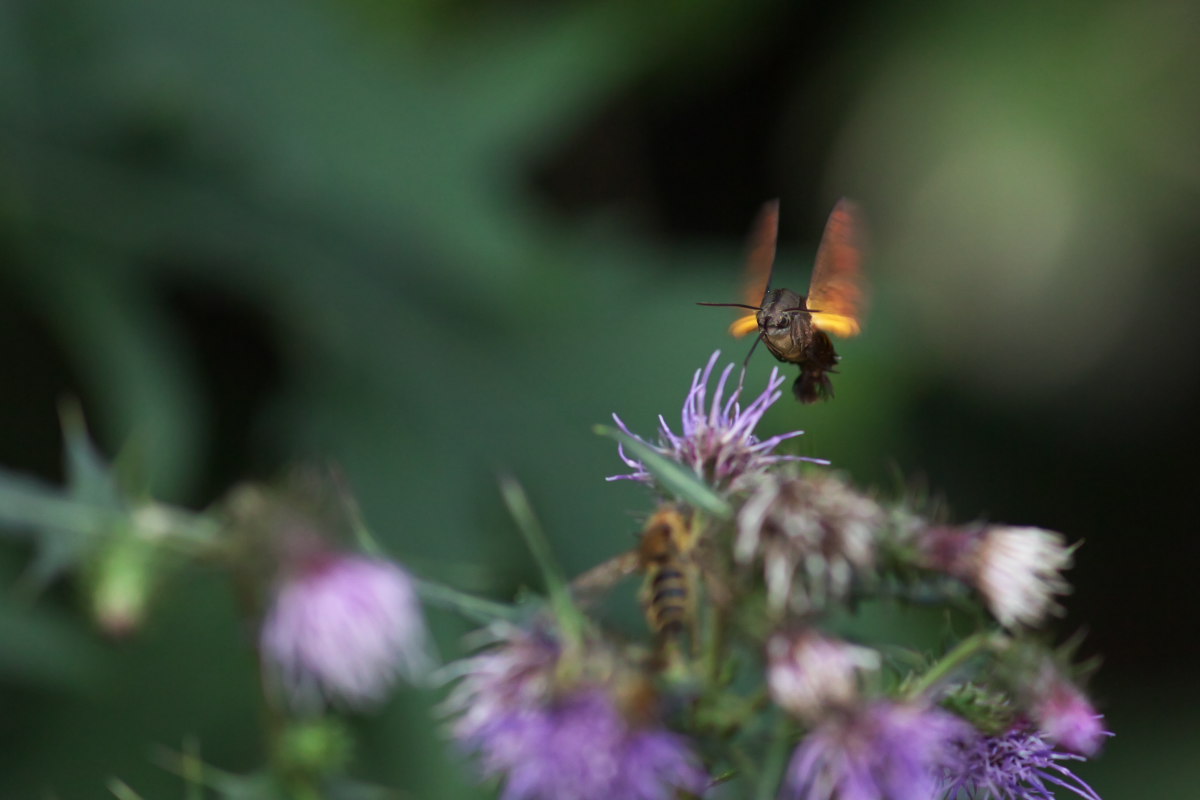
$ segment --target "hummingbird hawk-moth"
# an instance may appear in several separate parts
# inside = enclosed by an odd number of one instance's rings
[[[742,316],[729,327],[734,336],[741,337],[757,329],[756,343],[761,340],[779,361],[799,365],[800,373],[793,385],[793,393],[801,403],[811,403],[834,396],[830,376],[840,359],[829,336],[851,337],[860,333],[866,290],[861,268],[862,255],[861,228],[857,206],[843,198],[834,208],[828,220],[817,253],[812,277],[807,296],[785,288],[771,289],[775,256],[779,213],[778,199],[765,203],[752,230],[746,268],[745,302],[732,304],[701,303],[749,309],[756,313]]]

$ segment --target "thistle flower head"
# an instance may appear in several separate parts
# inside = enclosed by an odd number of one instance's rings
[[[743,388],[740,384],[725,398],[725,389],[735,365],[730,363],[722,372],[710,402],[708,395],[708,384],[721,351],[715,351],[703,369],[697,370],[683,406],[680,433],[674,433],[663,417],[659,417],[659,440],[657,444],[646,442],[631,432],[618,415],[614,414],[614,421],[624,433],[640,440],[664,456],[689,467],[716,488],[727,489],[741,477],[761,472],[771,465],[786,461],[822,461],[801,457],[776,454],[773,450],[784,440],[801,435],[803,431],[795,431],[759,440],[753,432],[769,407],[781,397],[780,386],[786,381],[777,368],[772,371],[765,391],[743,409],[739,402]],[[619,456],[632,469],[632,473],[612,476],[607,480],[630,479],[652,484],[653,478],[642,463],[619,448]]]
[[[1055,672],[1048,672],[1039,683],[1030,711],[1043,736],[1050,741],[1074,753],[1091,756],[1097,753],[1105,738],[1113,734],[1104,729],[1104,719],[1081,690]]]
[[[260,644],[265,666],[280,683],[296,706],[310,707],[324,699],[360,707],[381,700],[399,674],[415,680],[428,667],[425,630],[413,582],[406,571],[392,563],[356,555],[323,552],[306,558],[293,565],[276,589],[260,632]]]
[[[495,724],[496,720],[510,714],[513,709],[537,707],[553,692],[554,676],[560,652],[557,642],[547,634],[502,625],[487,632],[494,644],[479,654],[446,666],[446,678],[459,681],[445,702],[444,711],[457,717],[451,731],[455,738],[464,741],[476,739],[481,731]]]
[[[987,797],[999,800],[1054,800],[1056,787],[1064,788],[1087,800],[1100,800],[1099,794],[1060,762],[1070,760],[1083,760],[1081,756],[1057,752],[1038,735],[1026,732],[1013,731],[1001,736],[976,738],[963,744],[960,758],[952,762],[946,773],[942,795],[948,800],[963,798]]]
[[[767,682],[773,700],[781,707],[805,720],[817,719],[829,710],[853,705],[859,694],[859,674],[880,668],[880,658],[877,651],[827,637],[813,630],[775,634],[767,642]]]
[[[458,716],[450,731],[462,748],[478,756],[484,777],[504,780],[503,800],[605,800],[618,797],[634,800],[672,800],[680,790],[699,795],[708,780],[686,739],[663,728],[645,708],[628,709],[618,687],[600,682],[577,681],[561,685],[555,680],[559,649],[547,638],[516,632],[496,647],[451,667],[461,681],[447,702],[447,709]]]
[[[507,800],[606,800],[619,797],[634,800],[671,800],[679,790],[700,794],[707,780],[684,738],[660,728],[631,728],[610,696],[601,689],[580,690],[553,699],[537,707],[515,709],[497,717],[471,739],[461,742],[469,749],[478,752],[485,777],[502,777],[506,783],[501,797]]]
[[[951,767],[962,747],[974,734],[973,729],[961,719],[944,711],[913,705],[882,701],[853,711],[830,715],[809,733],[796,750],[788,767],[781,797],[799,800],[927,800],[935,795],[943,771]]]
[[[1053,596],[1067,592],[1070,587],[1060,573],[1071,564],[1071,551],[1061,534],[1033,527],[992,526],[983,529],[955,528],[932,528],[921,538],[925,565],[943,571],[967,582],[978,590],[992,614],[1005,627],[1034,626],[1042,622],[1047,614],[1058,609]]]
[[[856,576],[870,572],[875,560],[876,534],[885,516],[875,501],[855,491],[833,475],[801,476],[765,475],[758,478],[746,502],[738,512],[734,556],[742,565],[758,561],[763,564],[769,606],[778,611],[787,606],[801,614],[847,594]]]

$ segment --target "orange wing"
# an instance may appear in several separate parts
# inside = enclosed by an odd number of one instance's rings
[[[743,291],[743,303],[756,307],[762,304],[771,279],[776,250],[779,209],[779,200],[775,199],[765,203],[751,229],[746,264],[746,275]],[[741,317],[730,326],[730,332],[737,337],[741,337],[758,329],[756,314],[749,314]]]
[[[861,269],[863,248],[861,219],[857,206],[847,199],[841,199],[835,207],[830,216],[817,252],[812,280],[807,297],[807,307],[816,310],[812,315],[813,323],[818,329],[843,337],[856,336],[861,330],[861,323],[866,304],[866,283]]]

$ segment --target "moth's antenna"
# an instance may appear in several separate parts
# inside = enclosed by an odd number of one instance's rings
[[[713,307],[734,307],[757,311],[760,310],[760,306],[754,306],[738,303],[722,303],[696,302],[697,305]]]

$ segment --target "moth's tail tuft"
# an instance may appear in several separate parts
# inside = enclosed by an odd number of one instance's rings
[[[793,384],[793,392],[797,400],[803,403],[810,404],[822,400],[830,400],[834,395],[832,384],[827,371],[809,366],[803,366],[799,375]]]

